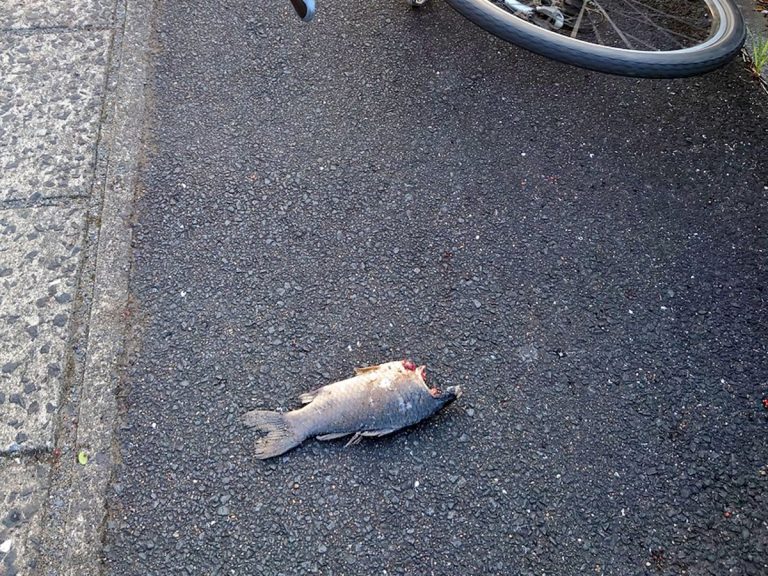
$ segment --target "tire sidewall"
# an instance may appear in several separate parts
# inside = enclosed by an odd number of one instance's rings
[[[689,76],[708,72],[726,63],[739,52],[745,40],[746,32],[740,12],[730,0],[710,0],[719,12],[723,24],[720,36],[708,43],[677,51],[640,51],[609,47],[592,44],[549,31],[514,15],[488,0],[446,0],[450,6],[482,28],[502,39],[544,56],[570,64],[598,71],[627,76],[666,78]]]

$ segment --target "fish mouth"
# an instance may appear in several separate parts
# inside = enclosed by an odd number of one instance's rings
[[[430,387],[429,391],[432,397],[438,399],[442,399],[447,402],[449,402],[459,398],[462,396],[463,392],[461,387],[457,385],[458,386],[450,386],[443,390],[436,387]]]

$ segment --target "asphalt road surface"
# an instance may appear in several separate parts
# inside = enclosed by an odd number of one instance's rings
[[[756,575],[768,572],[767,326],[768,174],[766,148],[768,104],[740,61],[705,77],[671,82],[617,78],[559,65],[493,39],[439,1],[416,13],[400,2],[320,2],[317,22],[303,25],[286,2],[196,1],[159,3],[155,29],[156,52],[141,190],[134,233],[132,355],[125,372],[119,442],[122,458],[112,489],[105,557],[108,574],[405,575]],[[280,458],[261,462],[251,456],[255,435],[237,421],[247,409],[293,409],[300,393],[352,374],[352,367],[407,357],[428,365],[431,383],[463,386],[466,395],[434,418],[403,432],[345,449],[342,442],[309,442]]]

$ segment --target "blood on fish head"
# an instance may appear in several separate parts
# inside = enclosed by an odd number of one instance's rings
[[[403,368],[407,371],[414,372],[420,377],[422,381],[426,382],[426,378],[427,374],[425,365],[417,366],[412,360],[408,359],[409,360],[403,360],[402,363]]]

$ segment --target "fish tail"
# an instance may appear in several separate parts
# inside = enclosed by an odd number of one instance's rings
[[[247,426],[256,428],[264,434],[255,444],[255,456],[259,459],[267,459],[282,454],[299,445],[304,439],[297,432],[291,424],[285,414],[273,411],[253,410],[243,416],[243,423]]]

